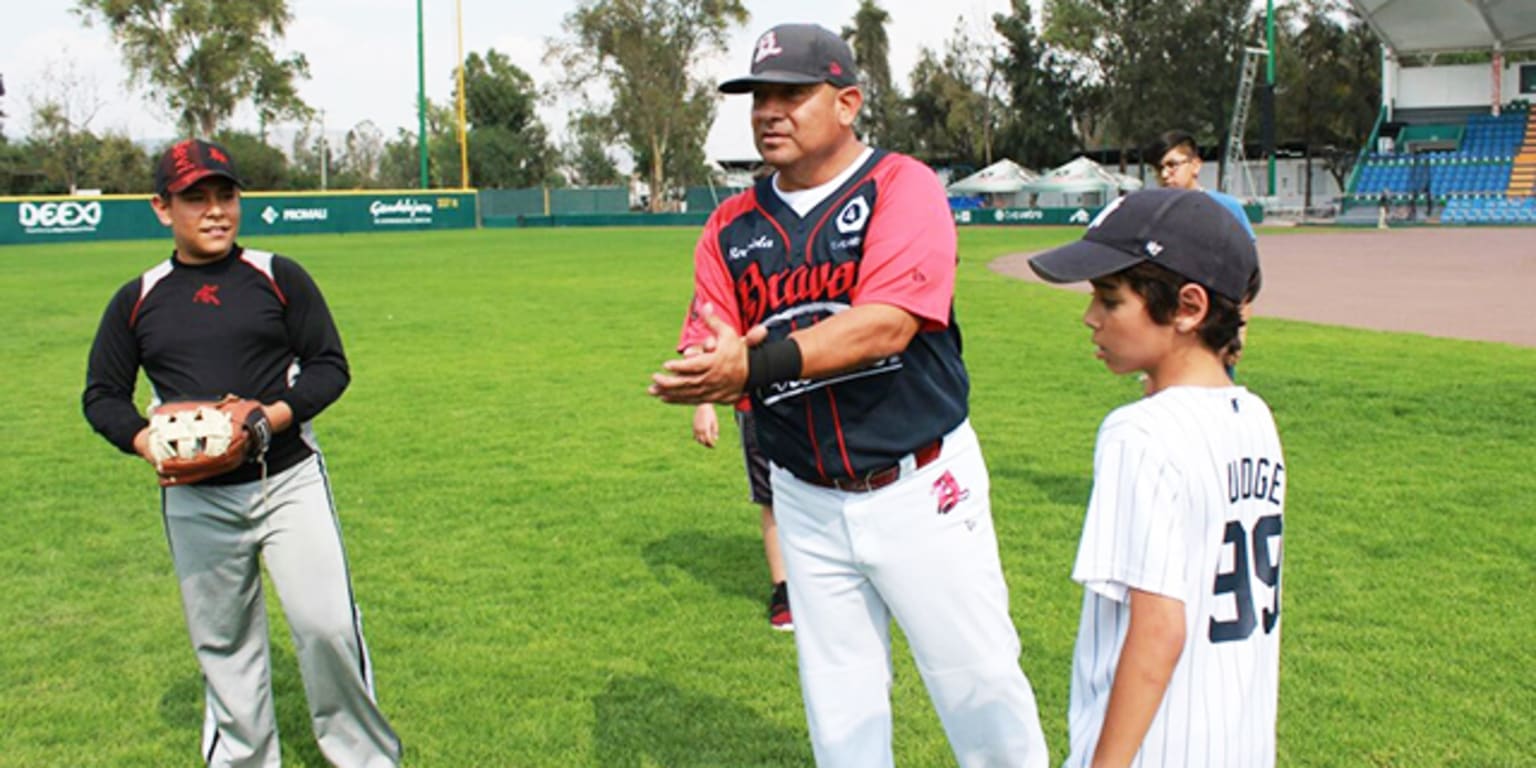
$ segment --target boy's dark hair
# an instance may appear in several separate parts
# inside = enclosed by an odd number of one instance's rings
[[[1111,285],[1122,282],[1143,299],[1150,318],[1159,325],[1171,325],[1178,307],[1178,292],[1182,286],[1193,281],[1153,262],[1143,262],[1093,282]],[[1238,332],[1244,322],[1237,303],[1207,288],[1208,312],[1197,330],[1202,342],[1214,352],[1221,354],[1241,349]],[[1257,293],[1261,280],[1256,270],[1249,280],[1249,301]]]
[[[1156,165],[1166,153],[1175,148],[1184,148],[1192,157],[1199,157],[1200,151],[1193,135],[1183,130],[1170,130],[1162,133],[1146,147],[1146,156],[1150,164]]]

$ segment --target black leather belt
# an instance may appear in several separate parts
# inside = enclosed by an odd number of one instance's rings
[[[874,491],[892,484],[901,478],[901,466],[899,462],[882,469],[873,470],[858,476],[846,476],[826,478],[809,478],[804,481],[814,485],[846,492],[861,493]],[[915,469],[919,469],[931,463],[940,456],[943,439],[939,437],[930,443],[913,450]]]

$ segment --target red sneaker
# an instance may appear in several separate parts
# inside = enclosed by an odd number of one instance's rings
[[[789,632],[795,630],[790,609],[786,582],[779,582],[774,585],[768,605],[768,616],[771,628],[775,630]]]

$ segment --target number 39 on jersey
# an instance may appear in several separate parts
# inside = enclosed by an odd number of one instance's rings
[[[1212,644],[1245,640],[1259,628],[1266,634],[1272,633],[1278,624],[1280,609],[1280,579],[1283,521],[1281,513],[1285,472],[1283,462],[1263,457],[1244,457],[1227,463],[1228,500],[1233,517],[1227,521],[1223,533],[1221,560],[1213,585],[1217,615],[1210,616],[1207,634]]]

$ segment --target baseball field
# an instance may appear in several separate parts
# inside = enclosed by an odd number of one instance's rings
[[[285,238],[248,243],[297,257],[325,290],[352,361],[352,388],[315,422],[333,478],[383,708],[404,740],[408,765],[724,768],[810,764],[791,636],[770,632],[763,615],[768,580],[732,428],[711,452],[689,439],[689,409],[660,405],[644,394],[648,376],[670,352],[689,296],[693,229],[582,229]],[[1272,404],[1288,454],[1279,758],[1282,766],[1532,766],[1536,743],[1536,348],[1257,318],[1239,377]],[[79,400],[87,349],[110,293],[169,251],[168,242],[0,248],[0,344],[10,416],[0,473],[0,766],[160,766],[196,764],[202,683],[186,634],[149,467],[108,447],[82,420]],[[1070,662],[1082,592],[1069,578],[1090,478],[1094,430],[1108,409],[1139,396],[1138,383],[1109,375],[1090,353],[1079,294],[1009,278],[987,267],[994,258],[1070,240],[1073,229],[964,229],[957,303],[972,380],[972,416],[992,469],[993,505],[1026,670],[1035,686],[1054,763],[1064,755]],[[898,639],[894,691],[898,764],[922,768],[954,764],[916,673]],[[286,629],[273,599],[274,677],[285,765],[320,766]]]

